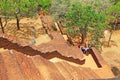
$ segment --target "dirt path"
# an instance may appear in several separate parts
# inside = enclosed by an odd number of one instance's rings
[[[85,64],[81,65],[71,62],[67,61],[57,58],[56,57],[49,60],[50,61],[54,63],[58,62],[62,62],[63,61],[68,63],[74,66],[79,67],[79,66],[82,67],[87,67],[88,69],[88,67],[92,69],[98,69],[98,68],[95,62],[90,54],[88,56],[84,55],[86,62],[85,60]]]

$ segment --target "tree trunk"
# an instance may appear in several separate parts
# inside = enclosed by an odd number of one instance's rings
[[[17,23],[16,21],[17,27],[17,29],[20,30],[19,19],[16,13],[16,19]]]
[[[113,25],[114,27],[114,30],[116,30],[117,20],[116,19]]]
[[[112,30],[109,32],[111,32],[110,35],[108,42],[108,46],[110,46],[110,42],[112,35]]]
[[[2,22],[2,18],[0,18],[0,24],[3,34],[4,32],[4,28]]]
[[[82,41],[81,39],[81,44],[85,43],[84,42],[84,36],[85,35],[81,34],[82,36],[81,37]]]
[[[74,44],[72,40],[68,35],[69,34],[66,34],[68,38],[68,40],[67,40],[70,44],[74,46]]]
[[[81,44],[84,44],[85,43],[86,35],[86,31],[84,29],[81,33],[82,37],[81,35],[82,42],[81,40]]]
[[[61,34],[63,34],[62,28],[61,30],[62,24],[59,22],[57,22],[58,26],[59,29]]]

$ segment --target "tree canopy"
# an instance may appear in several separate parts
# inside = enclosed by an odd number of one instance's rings
[[[106,15],[108,19],[116,19],[120,18],[120,2],[118,2],[118,3],[108,8],[106,12]]]
[[[95,12],[95,10],[90,6],[84,6],[80,4],[77,4],[73,5],[72,9],[67,12],[66,16],[65,20],[66,18],[67,30],[68,34],[72,36],[76,36],[77,34],[81,34],[82,38],[83,42],[84,41],[88,33],[89,35],[90,33],[90,38],[92,39],[90,39],[93,45],[94,43],[97,47],[98,44],[100,44],[100,39],[102,35],[103,37],[103,32],[106,26],[107,28],[108,26],[108,24],[107,24],[105,16],[103,14]]]

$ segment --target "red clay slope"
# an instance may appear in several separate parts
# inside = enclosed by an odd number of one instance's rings
[[[88,68],[84,68],[78,67],[80,68],[71,65],[67,63],[63,62],[54,63],[50,62],[43,58],[39,55],[33,56],[28,56],[19,52],[12,50],[7,51],[9,50],[6,51],[1,53],[0,54],[0,60],[1,58],[0,67],[0,80],[73,80],[71,79],[75,80],[79,80],[84,79],[86,80],[94,78],[100,78],[95,72]]]
[[[52,51],[49,52],[49,49],[48,50],[49,53],[43,53],[43,52],[36,50],[29,46],[20,46],[20,45],[16,43],[12,43],[12,42],[5,38],[0,37],[0,47],[5,47],[3,48],[10,49],[8,50],[0,53],[0,80],[83,80],[81,79],[86,80],[95,78],[106,78],[107,75],[103,77],[103,75],[99,73],[104,71],[102,70],[101,71],[98,69],[96,70],[98,72],[94,72],[95,70],[89,69],[91,68],[76,67],[71,65],[66,62],[61,62],[53,63],[47,60],[48,58],[52,58],[47,54],[59,54],[59,56],[57,55],[55,55],[65,60],[72,61],[76,63],[80,61],[80,59],[74,59],[74,58],[61,55],[60,55],[59,51],[59,47],[55,49],[58,49],[58,53],[57,51],[50,52]],[[72,47],[67,50],[71,51],[72,49]],[[62,47],[65,48],[65,45]],[[107,71],[105,71],[103,72],[106,72],[107,74]],[[15,50],[10,50],[12,49],[14,49]],[[79,62],[78,64],[80,64]]]

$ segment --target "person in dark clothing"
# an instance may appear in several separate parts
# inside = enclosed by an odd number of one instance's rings
[[[81,47],[82,52],[86,54],[89,48]]]
[[[76,45],[78,46],[77,47],[81,49],[84,54],[86,54],[89,48],[87,48],[83,46],[82,47],[80,43]]]

